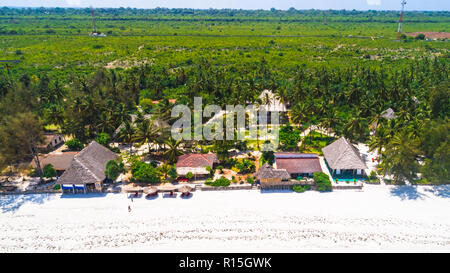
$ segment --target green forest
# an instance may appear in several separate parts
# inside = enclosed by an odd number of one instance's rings
[[[138,114],[138,106],[146,113],[151,113],[170,124],[171,99],[176,99],[177,103],[193,106],[193,96],[203,97],[203,103],[220,105],[257,103],[262,90],[269,89],[291,107],[290,121],[304,128],[313,126],[327,129],[356,143],[366,143],[381,156],[380,173],[391,173],[396,182],[424,180],[437,184],[449,183],[450,151],[448,131],[450,126],[449,55],[450,46],[446,40],[429,41],[421,37],[402,36],[401,41],[395,41],[399,13],[391,11],[342,11],[256,10],[124,9],[95,9],[96,27],[107,37],[90,37],[92,21],[90,9],[22,9],[0,8],[0,167],[14,166],[37,153],[34,148],[41,140],[45,130],[55,129],[84,143],[100,137],[112,139],[116,128],[129,122],[129,114]],[[136,128],[126,125],[119,135],[121,142],[145,144],[153,142],[167,143],[171,164],[178,154],[179,145],[150,121],[141,120]],[[404,32],[449,32],[450,12],[406,12]],[[242,148],[242,143],[214,143],[213,148],[222,155],[232,148]],[[382,119],[382,112],[391,107],[398,117],[391,120]],[[375,134],[370,134],[375,122],[377,126]],[[206,141],[194,145],[209,145]]]

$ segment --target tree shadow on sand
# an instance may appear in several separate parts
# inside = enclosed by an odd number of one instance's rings
[[[19,208],[28,203],[38,204],[42,204],[46,201],[50,200],[54,195],[50,194],[20,194],[18,195],[6,195],[0,196],[0,211],[3,213],[12,212],[16,212]]]
[[[435,195],[436,196],[443,198],[450,198],[450,185],[442,185],[440,186],[434,186],[430,188],[425,189],[425,191],[429,192]]]
[[[425,199],[423,198],[427,196],[422,193],[419,193],[417,189],[418,189],[417,186],[407,186],[401,185],[403,186],[395,186],[395,187],[391,189],[391,195],[398,197],[402,200],[412,200]]]

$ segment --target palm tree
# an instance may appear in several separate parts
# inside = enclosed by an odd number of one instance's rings
[[[136,131],[132,140],[137,142],[141,145],[147,144],[149,152],[151,147],[150,144],[156,141],[157,138],[160,131],[160,128],[156,126],[153,120],[149,119],[145,119],[138,123],[137,124]]]
[[[180,140],[176,140],[171,137],[164,143],[168,146],[168,148],[164,153],[165,158],[169,161],[170,164],[174,164],[177,160],[178,156],[182,155],[183,153],[180,148],[182,141]]]
[[[133,142],[136,131],[135,127],[130,123],[131,122],[126,121],[123,126],[120,130],[118,135],[118,139],[123,142],[130,144],[130,154],[132,154]]]

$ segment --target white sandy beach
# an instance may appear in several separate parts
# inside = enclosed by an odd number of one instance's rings
[[[257,191],[197,192],[189,199],[159,197],[153,200],[142,198],[131,200],[124,194],[92,195],[24,195],[0,196],[0,252],[86,252],[90,251],[111,252],[306,252],[366,251],[450,252],[450,187],[366,186],[363,191],[337,191],[330,193],[307,192],[302,194],[290,193],[261,193]],[[132,211],[128,212],[127,205],[131,205]]]

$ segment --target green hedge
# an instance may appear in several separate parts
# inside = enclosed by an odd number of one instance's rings
[[[324,173],[314,173],[314,179],[315,183],[317,186],[317,190],[321,192],[325,192],[332,191],[332,184],[330,180],[328,175]]]

